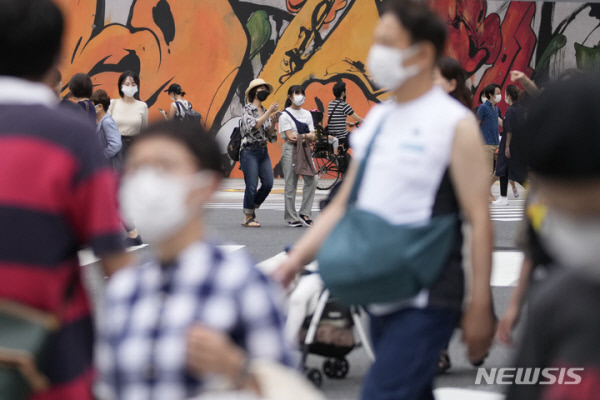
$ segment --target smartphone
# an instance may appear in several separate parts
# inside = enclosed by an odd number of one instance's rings
[[[164,112],[164,110],[160,108],[157,109],[161,112]]]

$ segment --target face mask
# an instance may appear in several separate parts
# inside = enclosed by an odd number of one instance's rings
[[[269,92],[264,90],[263,90],[256,93],[256,98],[261,102],[266,100],[269,95]]]
[[[500,95],[496,95],[494,99],[495,103],[500,103],[502,99],[502,96]]]
[[[122,93],[123,91],[124,96],[129,97],[133,97],[138,91],[138,90],[137,86],[128,86],[124,85],[121,87]]]
[[[545,248],[561,266],[575,268],[579,269],[587,274],[600,280],[600,218],[579,218],[570,216],[553,210],[549,210],[540,231],[540,235]]]
[[[404,84],[406,80],[414,76],[419,73],[420,68],[415,65],[408,67],[403,66],[403,61],[414,55],[418,51],[417,47],[413,46],[403,50],[392,47],[375,44],[371,47],[367,61],[368,69],[371,71],[373,79],[378,86],[382,88],[386,88],[390,90],[395,90]]]
[[[486,100],[487,102],[487,99],[484,95],[482,98],[481,96],[481,101],[482,105]]]
[[[506,104],[510,105],[511,104],[507,97],[505,97],[505,100]]]
[[[177,233],[193,215],[193,211],[189,210],[186,201],[191,190],[206,186],[208,181],[206,172],[202,172],[191,178],[184,178],[174,177],[166,173],[162,173],[152,168],[143,168],[131,175],[124,178],[120,191],[120,202],[124,217],[128,222],[133,223],[147,242],[151,244],[159,243]]]
[[[305,96],[303,95],[294,95],[293,98],[293,103],[297,106],[299,107],[303,105],[305,101]]]

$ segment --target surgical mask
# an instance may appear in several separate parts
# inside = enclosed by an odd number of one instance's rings
[[[506,104],[510,105],[511,104],[507,97],[504,98],[506,99],[504,99],[506,103]]]
[[[269,92],[265,90],[263,90],[256,93],[256,97],[260,102],[264,101],[268,98],[269,94]]]
[[[305,96],[303,95],[294,95],[292,100],[294,104],[295,105],[299,107],[303,105],[305,101]]]
[[[600,218],[586,218],[570,216],[550,209],[540,230],[540,235],[545,249],[557,262],[561,266],[579,269],[588,275],[600,280]]]
[[[502,96],[500,95],[496,95],[494,99],[495,103],[500,103],[502,99]]]
[[[124,85],[121,87],[122,93],[123,91],[124,96],[129,97],[133,97],[138,91],[138,87],[136,86],[128,86]]]
[[[126,221],[135,225],[146,242],[150,244],[156,244],[174,235],[193,217],[194,213],[186,204],[190,191],[207,186],[207,172],[202,172],[192,177],[180,178],[148,167],[143,168],[124,178],[120,190],[120,204]]]
[[[371,48],[368,55],[367,65],[372,75],[374,82],[381,88],[386,88],[390,90],[395,90],[404,84],[406,80],[416,75],[420,72],[420,68],[415,65],[408,67],[403,66],[404,61],[414,55],[419,50],[415,45],[403,50],[392,47],[375,44]]]
[[[487,98],[484,96],[481,97],[481,101],[482,105],[486,100],[487,102]]]

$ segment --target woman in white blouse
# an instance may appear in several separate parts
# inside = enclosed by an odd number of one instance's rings
[[[138,75],[133,72],[127,71],[122,74],[118,80],[118,88],[120,99],[115,99],[111,100],[108,113],[114,120],[121,135],[122,146],[121,151],[121,158],[125,159],[129,148],[133,138],[140,133],[140,130],[148,125],[148,107],[146,103],[139,100],[139,92],[140,80]],[[142,245],[142,240],[135,227],[124,226],[128,234],[125,245],[132,246]]]
[[[142,128],[148,125],[148,107],[145,102],[139,100],[139,92],[140,80],[138,75],[133,72],[127,71],[120,76],[118,82],[118,88],[120,99],[112,99],[110,105],[108,112],[115,121],[122,136],[122,142],[123,146],[121,151],[123,158],[127,155],[127,151],[134,136],[138,135]]]

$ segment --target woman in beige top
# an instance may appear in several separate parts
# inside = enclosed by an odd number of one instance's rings
[[[122,145],[120,156],[125,159],[133,137],[139,134],[141,129],[148,125],[148,107],[146,103],[139,100],[139,87],[140,83],[139,76],[133,72],[127,71],[120,76],[118,82],[118,89],[121,98],[111,100],[108,112],[115,122],[121,135]],[[128,233],[126,244],[130,246],[142,245],[142,240],[135,227],[129,227],[124,225]]]
[[[148,108],[145,102],[139,101],[139,86],[140,84],[139,75],[129,71],[124,73],[119,77],[118,84],[120,99],[111,100],[110,106],[108,112],[115,121],[122,136],[122,158],[126,156],[130,144],[133,137],[138,134],[142,128],[148,125]]]

